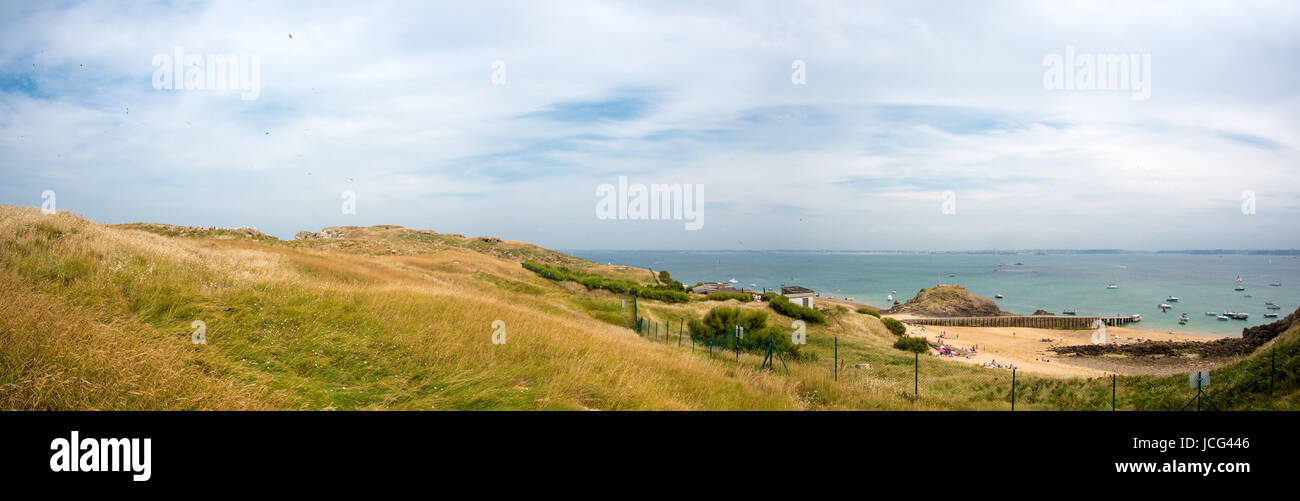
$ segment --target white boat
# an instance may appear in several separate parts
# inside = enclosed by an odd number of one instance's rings
[[[1277,305],[1268,305],[1266,308],[1270,310],[1277,310],[1281,309],[1281,307]]]
[[[1228,320],[1231,318],[1226,315],[1218,315],[1217,318],[1217,320],[1224,321]]]
[[[1172,296],[1168,296],[1166,299],[1167,302],[1176,302],[1180,301],[1180,298]]]
[[[1159,307],[1160,309],[1165,310],[1172,308],[1171,304],[1163,303],[1159,305]]]
[[[1281,286],[1281,282],[1279,281],[1274,281],[1269,284],[1270,286],[1279,287]]]
[[[1139,322],[1143,319],[1142,318],[1140,314],[1135,314],[1130,317],[1130,322]]]
[[[1243,291],[1245,290],[1244,286],[1239,285],[1234,288],[1234,291]]]
[[[1247,320],[1248,318],[1248,314],[1246,313],[1236,313],[1232,315],[1232,318],[1238,320]]]
[[[1106,286],[1107,289],[1118,289],[1118,285],[1113,283],[1111,283]]]
[[[1275,305],[1275,302],[1271,300],[1269,300],[1264,303],[1266,305],[1272,306],[1270,305]]]
[[[1063,315],[1076,315],[1076,310],[1072,309],[1067,309],[1062,312]]]
[[[734,284],[739,282],[737,280],[733,278],[734,279],[730,279],[729,282]]]
[[[995,299],[1001,299],[1005,297],[1001,294],[995,294]]]
[[[1215,312],[1205,312],[1205,315],[1208,316],[1217,316],[1217,313]]]
[[[1266,313],[1265,312],[1264,317],[1269,318],[1276,318],[1278,317],[1278,313]]]

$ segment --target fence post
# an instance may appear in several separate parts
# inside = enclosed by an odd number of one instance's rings
[[[684,318],[679,324],[679,333],[678,346],[680,347],[681,345],[682,335],[684,324]]]
[[[1016,370],[1017,369],[1013,368],[1012,378],[1011,395],[1011,411],[1014,411],[1015,407],[1014,403],[1015,403],[1016,376]]]
[[[838,381],[838,335],[834,339],[834,380]]]
[[[1116,411],[1116,389],[1117,387],[1116,382],[1116,378],[1117,378],[1116,374],[1112,374],[1112,411]]]
[[[919,352],[914,352],[914,399],[919,398]]]

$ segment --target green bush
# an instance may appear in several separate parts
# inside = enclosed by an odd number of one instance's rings
[[[893,345],[894,348],[906,351],[920,353],[928,353],[929,349],[928,344],[924,338],[902,335],[904,336],[899,337]]]
[[[712,301],[724,301],[734,299],[744,302],[751,302],[753,298],[751,294],[746,292],[729,292],[725,291],[723,292],[715,292],[707,295],[705,299]]]
[[[702,320],[692,319],[688,325],[691,336],[699,343],[712,342],[713,346],[725,349],[733,349],[738,345],[741,350],[756,352],[765,352],[773,341],[786,360],[797,360],[803,358],[798,346],[793,344],[789,333],[777,328],[767,326],[767,312],[730,307],[719,307],[711,310]],[[736,339],[736,326],[741,326],[745,329],[743,338]]]
[[[871,315],[880,318],[880,314],[878,310],[872,308],[866,307],[859,307],[856,311],[861,314]]]
[[[676,303],[686,302],[689,298],[684,292],[670,285],[650,286],[643,286],[631,280],[620,280],[593,274],[587,274],[560,267],[554,267],[530,261],[522,264],[523,267],[545,278],[555,281],[573,281],[581,284],[589,290],[594,289],[602,289],[621,294],[626,293],[632,294],[638,297]]]
[[[765,295],[772,309],[778,313],[792,318],[804,320],[811,323],[822,324],[826,322],[825,316],[817,310],[792,303],[784,296],[768,293],[773,295],[769,296]]]
[[[901,322],[895,319],[887,317],[882,317],[881,321],[894,335],[903,336],[906,332],[906,326]]]

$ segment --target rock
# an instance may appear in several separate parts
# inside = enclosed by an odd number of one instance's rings
[[[1034,312],[1031,314],[1036,316],[1047,315],[1054,315],[1054,314],[1042,309],[1039,309]]]
[[[344,228],[325,228],[319,232],[300,231],[295,235],[295,239],[298,240],[325,239],[330,239],[345,238],[346,234]]]
[[[856,369],[870,369],[870,364],[862,363],[860,364],[855,364],[853,367]]]
[[[891,314],[906,313],[920,316],[935,317],[1001,316],[1010,314],[1000,310],[994,301],[989,298],[975,295],[959,285],[944,284],[929,288],[921,289],[916,296],[899,305],[882,312]]]

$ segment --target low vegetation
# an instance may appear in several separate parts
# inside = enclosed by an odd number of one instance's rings
[[[798,347],[790,340],[790,334],[768,324],[768,315],[765,311],[725,307],[718,307],[709,311],[702,320],[692,320],[688,323],[691,336],[698,342],[706,342],[718,347],[755,352],[764,352],[774,345],[787,360],[797,360],[801,357]]]
[[[824,314],[816,309],[794,304],[785,297],[781,295],[773,293],[767,293],[762,296],[769,304],[772,310],[783,315],[793,318],[803,320],[810,323],[821,324],[826,323],[826,318]]]
[[[723,291],[721,292],[714,292],[705,296],[705,299],[711,301],[716,301],[737,300],[743,302],[751,302],[753,298],[752,293],[742,292],[735,292]]]
[[[902,335],[894,342],[893,347],[900,350],[919,353],[929,353],[929,347],[927,341],[921,337]]]
[[[901,322],[893,318],[886,317],[881,319],[882,324],[892,333],[897,336],[903,336],[906,332],[906,326]]]
[[[689,298],[686,293],[681,291],[679,286],[675,288],[671,286],[646,286],[638,284],[631,280],[610,278],[601,275],[579,272],[560,267],[556,267],[534,262],[524,262],[523,267],[545,278],[555,281],[571,281],[579,283],[588,289],[602,289],[618,294],[631,294],[641,298],[657,300],[668,302],[686,302]]]
[[[878,318],[882,317],[879,311],[873,308],[867,307],[860,307],[855,311],[861,314],[870,315]]]

